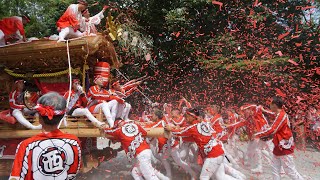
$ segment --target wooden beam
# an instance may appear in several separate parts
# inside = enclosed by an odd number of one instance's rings
[[[90,128],[82,128],[80,129],[61,129],[62,132],[72,134],[77,136],[78,137],[110,137],[112,136],[105,135],[100,129],[96,128],[88,129]],[[36,135],[42,132],[40,131],[42,130],[14,130],[16,131],[8,130],[1,130],[0,133],[0,139],[22,138],[28,138]],[[150,129],[146,129],[148,133],[148,137],[164,137],[164,129],[162,128],[152,128]]]
[[[30,53],[35,52],[40,54],[47,51],[65,51],[66,47],[66,43],[57,43],[56,41],[46,40],[39,40],[27,43],[23,43],[10,46],[7,46],[0,48],[0,57],[4,55],[19,54],[26,54]],[[91,38],[82,38],[84,39],[80,39],[70,42],[69,43],[69,48],[72,49],[77,49],[87,45],[87,41],[91,40],[89,39]]]

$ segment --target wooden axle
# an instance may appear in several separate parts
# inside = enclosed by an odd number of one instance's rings
[[[76,117],[68,116],[66,120],[68,125],[67,127],[62,126],[60,129],[62,132],[75,135],[78,137],[112,137],[107,135],[101,130],[96,127],[85,117]],[[28,138],[41,133],[41,130],[27,130],[25,127],[18,123],[14,124],[15,125],[0,122],[0,139],[21,138]],[[168,136],[163,132],[165,132],[163,128],[147,128],[148,137],[161,137]],[[103,122],[107,121],[103,117],[102,109],[100,107],[99,113],[93,114],[99,121]],[[39,118],[35,117],[29,117],[25,116],[25,118],[29,120],[33,125],[39,125]]]

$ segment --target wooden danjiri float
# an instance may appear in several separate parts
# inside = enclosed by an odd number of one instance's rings
[[[67,43],[59,43],[47,39],[12,45],[0,48],[0,131],[0,176],[9,176],[17,145],[23,140],[40,132],[40,130],[30,130],[25,128],[12,117],[8,117],[6,113],[9,113],[9,94],[13,89],[15,79],[22,78],[26,81],[26,92],[38,91],[43,85],[52,91],[56,91],[62,94],[69,89],[69,75],[67,48],[69,52],[72,70],[72,75],[80,78],[85,89],[85,85],[89,86],[89,79],[93,79],[94,73],[94,65],[98,62],[108,62],[112,68],[119,68],[121,65],[117,57],[111,38],[106,34],[99,34],[96,36],[89,36],[71,40]],[[83,165],[82,172],[86,172],[99,164],[99,157],[103,157],[106,159],[114,155],[115,150],[111,148],[102,150],[97,150],[97,137],[104,137],[103,133],[84,117],[69,117],[67,119],[67,126],[62,125],[60,129],[65,132],[73,134],[79,137],[82,142]],[[153,129],[148,131],[148,135],[153,136],[158,136],[163,135],[163,129]],[[35,125],[39,124],[37,117],[26,117],[31,123]],[[99,121],[105,121],[103,113],[94,114]]]

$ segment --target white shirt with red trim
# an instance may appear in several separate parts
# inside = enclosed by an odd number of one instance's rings
[[[103,10],[94,16],[93,17],[89,17],[89,19],[86,19],[84,16],[82,20],[80,29],[84,31],[85,34],[86,32],[86,35],[90,35],[92,33],[96,34],[97,33],[97,29],[96,29],[95,25],[99,25],[101,21],[104,17],[104,14],[102,14],[106,11],[104,10]]]
[[[94,105],[99,104],[110,99],[110,95],[108,90],[98,87],[100,86],[95,85],[90,87],[88,93],[87,92],[88,102],[88,108]]]

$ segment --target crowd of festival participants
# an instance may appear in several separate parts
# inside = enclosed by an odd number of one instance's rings
[[[65,161],[62,157],[56,160],[57,164],[62,163],[56,170],[66,170],[64,176],[73,177],[78,173],[81,161],[80,156],[81,152],[78,138],[71,135],[64,134],[58,129],[58,125],[65,113],[71,116],[85,116],[97,127],[103,129],[106,134],[113,136],[114,140],[119,141],[128,158],[134,165],[131,173],[134,179],[172,179],[172,164],[169,157],[193,179],[247,179],[243,172],[243,168],[248,168],[252,174],[262,174],[267,168],[271,168],[274,179],[281,179],[282,171],[292,179],[304,179],[296,169],[293,158],[295,144],[289,118],[283,108],[284,103],[281,97],[275,96],[270,105],[270,111],[267,107],[251,104],[246,104],[237,109],[222,109],[217,105],[208,105],[204,107],[194,107],[183,97],[179,102],[171,104],[167,103],[162,105],[155,103],[150,104],[148,111],[143,112],[140,118],[133,118],[129,115],[131,106],[125,99],[135,91],[144,78],[133,80],[123,85],[116,80],[110,81],[99,75],[94,78],[95,85],[91,86],[88,92],[84,92],[78,79],[73,79],[73,88],[70,93],[70,99],[67,108],[66,103],[69,92],[63,97],[56,93],[50,92],[42,96],[34,110],[40,117],[40,126],[33,127],[31,123],[24,119],[23,112],[25,108],[18,98],[24,87],[24,80],[15,81],[17,89],[10,94],[10,103],[13,116],[22,124],[32,129],[42,129],[43,133],[24,141],[19,145],[13,167],[11,177],[16,178],[26,177],[37,179],[38,173],[33,169],[41,167],[35,157],[36,149],[32,144],[40,140],[61,139],[66,142],[72,141],[70,150],[78,149],[65,155],[73,155],[72,162]],[[162,137],[152,138],[147,136],[148,128],[164,128],[166,134]],[[100,108],[103,113],[107,122],[100,122],[91,114],[98,113]],[[238,143],[243,138],[248,140],[247,150],[239,148]],[[154,168],[154,162],[161,162],[166,172],[161,172]],[[46,145],[52,148],[60,145],[48,140]],[[261,164],[266,160],[271,166],[266,168]],[[25,171],[25,163],[33,171]],[[55,170],[52,175],[57,176],[54,172],[60,172]]]
[[[157,103],[150,104],[149,110],[142,113],[141,117],[137,118],[130,115],[131,105],[124,100],[135,91],[144,78],[133,80],[123,85],[116,80],[109,83],[109,79],[99,75],[94,78],[94,85],[86,92],[82,89],[79,79],[73,79],[71,92],[67,91],[64,97],[57,93],[44,91],[33,111],[26,108],[21,98],[24,88],[24,80],[20,79],[15,81],[16,89],[10,93],[10,102],[11,114],[20,123],[30,129],[42,129],[42,133],[21,142],[17,149],[16,155],[11,174],[10,179],[45,179],[49,177],[56,179],[74,179],[79,172],[81,165],[81,151],[80,142],[77,137],[61,132],[58,127],[65,115],[74,116],[85,116],[98,128],[103,129],[106,134],[113,136],[115,140],[121,142],[122,148],[126,153],[128,160],[133,163],[132,175],[133,179],[172,179],[172,164],[169,157],[193,179],[199,179],[204,180],[212,178],[219,180],[237,179],[241,180],[247,178],[243,173],[243,168],[248,168],[254,174],[264,173],[265,169],[262,165],[262,161],[266,160],[271,166],[273,178],[280,179],[282,171],[292,179],[299,180],[304,179],[300,173],[296,170],[293,158],[295,145],[290,120],[283,107],[285,103],[280,97],[274,96],[269,108],[253,104],[246,104],[238,108],[222,109],[217,105],[208,105],[204,107],[194,107],[183,97],[178,103],[172,102],[161,105]],[[72,4],[57,22],[59,33],[59,42],[68,38],[79,37],[96,33],[95,25],[99,24],[106,7],[96,16],[90,17],[87,1],[79,0],[77,4]],[[1,20],[0,39],[0,45],[5,45],[8,37],[16,34],[26,41],[23,25],[29,22],[31,18],[23,17],[13,17]],[[148,128],[165,128],[165,136],[154,138],[146,136]],[[25,119],[24,114],[33,114],[40,117],[40,125],[35,126]],[[314,128],[319,128],[319,112],[311,107],[309,115],[315,122]],[[99,113],[101,109],[107,122],[98,121],[93,114]],[[239,148],[238,144],[240,140],[248,139],[248,146],[246,150]],[[164,166],[165,172],[161,172],[153,167],[155,161],[160,163]],[[300,125],[300,122],[293,125]]]

